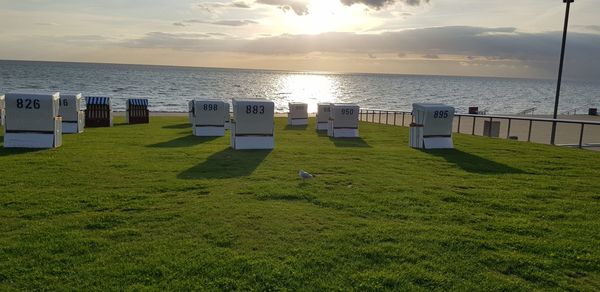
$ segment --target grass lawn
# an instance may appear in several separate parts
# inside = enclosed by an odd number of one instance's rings
[[[277,119],[275,151],[230,151],[228,138],[204,139],[191,136],[186,117],[154,117],[150,125],[119,125],[110,129],[86,129],[85,134],[65,136],[61,149],[37,151],[0,149],[0,290],[293,290],[497,290],[567,289],[600,290],[600,153],[464,135],[455,136],[456,150],[422,152],[408,148],[407,128],[361,123],[361,140],[334,140],[315,134],[313,119],[307,129],[286,129],[284,119]],[[302,182],[297,174],[301,168],[317,175],[315,180]]]

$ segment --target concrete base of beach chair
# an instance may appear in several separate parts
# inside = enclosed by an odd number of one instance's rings
[[[207,126],[194,126],[193,129],[193,134],[194,136],[203,137],[221,137],[225,135],[225,127]]]
[[[359,138],[359,130],[357,129],[349,129],[344,128],[340,129],[334,129],[333,132],[333,138]]]
[[[23,132],[13,133],[9,131],[4,134],[4,148],[21,148],[44,149],[57,148],[62,145],[62,122],[60,119],[56,119],[55,128],[54,133],[47,133]]]
[[[288,118],[288,126],[307,126],[308,124],[308,119],[296,119]]]
[[[424,149],[453,149],[454,147],[452,137],[434,137],[432,138],[424,138],[423,141]]]
[[[4,137],[4,148],[23,148],[42,149],[59,148],[62,144],[62,135],[48,134],[26,133],[6,133]]]
[[[269,150],[274,149],[275,144],[273,136],[232,136],[231,147],[236,150]]]
[[[334,136],[333,122],[330,120],[327,124],[327,136],[332,137]]]
[[[62,130],[63,134],[77,134],[82,133],[84,132],[85,124],[85,114],[82,112],[80,112],[78,121],[63,121],[62,124]]]
[[[327,131],[328,129],[328,123],[317,123],[316,128],[317,126],[317,131]]]

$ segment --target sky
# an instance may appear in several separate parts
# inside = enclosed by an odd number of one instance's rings
[[[516,1],[492,0],[195,0],[0,0],[0,59],[118,63],[308,71],[516,77],[521,78],[556,78],[560,51],[565,5],[562,0],[526,0]],[[572,6],[565,69],[566,79],[600,80],[600,0],[577,0]]]

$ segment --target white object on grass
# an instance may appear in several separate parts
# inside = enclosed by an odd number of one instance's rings
[[[314,177],[313,175],[303,170],[300,170],[299,172],[299,176],[304,180],[309,179],[313,179]]]

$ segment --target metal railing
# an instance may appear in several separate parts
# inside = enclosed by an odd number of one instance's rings
[[[496,137],[551,145],[550,136],[552,125],[556,124],[558,128],[557,143],[554,145],[577,147],[581,148],[588,147],[600,147],[600,121],[571,120],[515,116],[486,115],[456,114],[453,123],[453,132],[478,136]],[[360,109],[360,121],[406,127],[410,125],[413,120],[412,113],[405,111],[379,110],[375,109]],[[498,130],[493,131],[494,125]]]
[[[532,107],[534,108],[530,108],[522,111],[516,114],[519,115],[533,115],[537,109],[538,108]]]

